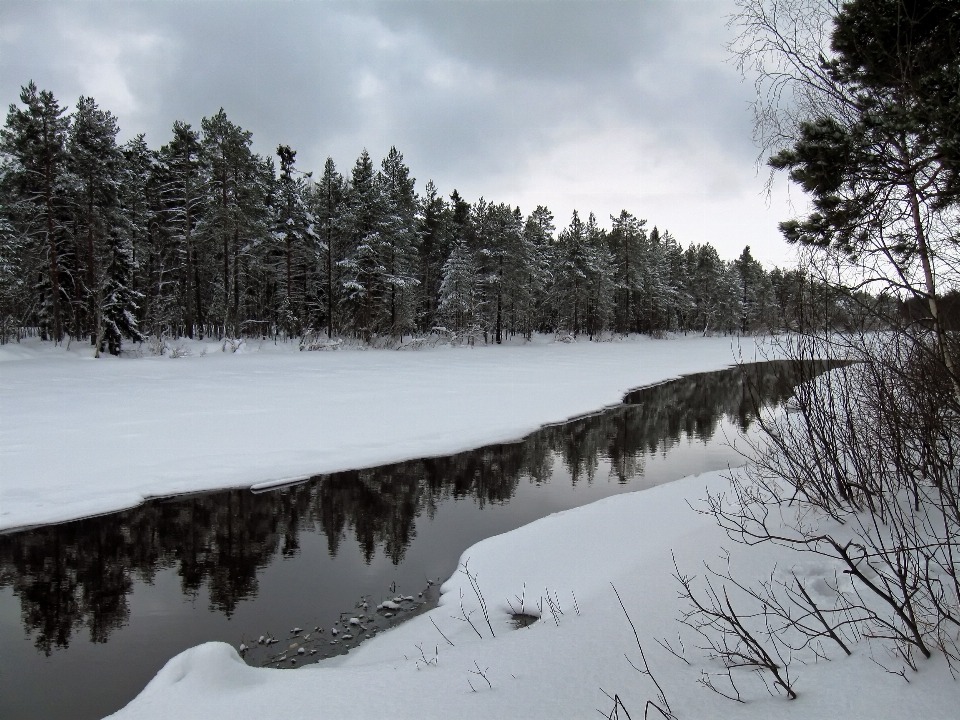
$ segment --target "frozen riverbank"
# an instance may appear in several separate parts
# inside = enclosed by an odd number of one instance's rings
[[[655,638],[675,639],[680,604],[672,577],[674,556],[682,573],[702,573],[704,560],[715,564],[723,546],[733,549],[732,568],[745,581],[762,579],[779,560],[782,571],[798,559],[774,547],[748,549],[732,545],[711,519],[689,509],[708,490],[722,491],[727,481],[712,473],[641,492],[612,497],[584,507],[554,515],[476,544],[463,554],[491,611],[488,628],[468,577],[460,572],[445,584],[440,606],[339,658],[296,671],[256,669],[246,665],[229,645],[208,643],[174,657],[139,696],[115,717],[124,719],[268,717],[393,718],[589,717],[613,707],[605,692],[620,695],[633,718],[643,717],[644,701],[656,698],[656,687],[626,661],[640,662],[635,640],[610,583],[615,585],[635,623],[649,662],[677,718],[825,718],[872,719],[922,717],[943,720],[955,717],[960,691],[940,657],[920,662],[918,674],[907,669],[909,682],[883,671],[869,656],[893,664],[880,648],[857,643],[850,658],[834,652],[830,662],[797,656],[791,669],[799,696],[794,702],[769,695],[759,680],[746,673],[740,683],[745,704],[725,700],[698,684],[701,668],[715,669],[687,639],[688,666],[656,644]],[[513,629],[508,612],[522,603],[544,618],[527,629]],[[556,599],[556,614],[544,602],[548,591]],[[478,631],[456,618],[467,612]],[[803,566],[792,567],[802,579],[807,574]]]
[[[296,345],[251,347],[247,353],[222,353],[219,344],[193,345],[191,355],[175,359],[163,357],[89,359],[86,347],[74,345],[76,353],[34,343],[0,347],[0,467],[0,530],[71,519],[131,507],[148,497],[283,482],[311,475],[457,451],[521,437],[542,424],[559,421],[618,402],[627,390],[684,374],[724,368],[739,360],[750,361],[774,356],[762,340],[690,337],[603,343],[538,343],[516,346],[426,349],[416,352],[296,352]]]

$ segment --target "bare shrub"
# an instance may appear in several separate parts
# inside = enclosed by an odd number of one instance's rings
[[[680,621],[696,632],[703,642],[698,648],[707,651],[709,659],[719,660],[723,668],[722,673],[710,673],[703,671],[699,682],[707,688],[728,699],[743,702],[733,672],[740,670],[753,671],[771,693],[782,690],[790,700],[797,697],[790,671],[793,651],[783,639],[784,629],[775,621],[783,617],[768,611],[768,605],[762,601],[758,610],[749,613],[737,608],[731,602],[726,584],[715,587],[714,578],[724,578],[738,588],[744,588],[728,574],[722,575],[706,567],[712,578],[708,576],[700,595],[693,586],[695,577],[683,575],[677,569],[675,577],[682,586],[681,598],[690,604]],[[713,679],[718,676],[723,677],[730,690],[719,688]],[[768,685],[767,674],[771,679]]]
[[[655,687],[656,693],[656,700],[648,699],[644,706],[644,720],[649,720],[652,712],[656,712],[659,716],[668,720],[677,720],[664,691],[651,670],[646,658],[636,627],[625,606],[615,586],[611,583],[612,588],[617,598],[623,612],[629,624],[640,655],[640,665],[635,664],[625,653],[625,659],[632,668],[642,675],[648,677]],[[602,692],[613,702],[613,706],[608,713],[600,712],[611,720],[619,719],[621,711],[628,720],[632,720],[629,711],[618,694],[611,695],[601,688]]]
[[[806,338],[796,342],[790,353],[797,358],[836,351],[840,341],[848,357],[856,362],[800,385],[788,413],[761,415],[763,439],[753,447],[753,462],[742,475],[733,477],[730,492],[709,497],[709,511],[733,539],[749,545],[768,542],[822,558],[839,567],[839,574],[827,586],[832,601],[826,608],[815,601],[802,581],[771,583],[750,593],[781,617],[782,627],[812,640],[830,639],[848,653],[844,631],[882,641],[913,668],[916,655],[927,657],[939,649],[951,664],[958,659],[957,643],[960,626],[960,481],[957,459],[960,420],[951,378],[939,357],[935,338],[907,331],[847,337],[827,348],[823,339]]]

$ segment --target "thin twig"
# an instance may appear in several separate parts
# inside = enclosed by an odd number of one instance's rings
[[[444,639],[450,646],[454,646],[454,644],[440,629],[435,622],[431,616],[430,619],[431,622],[441,635]]]

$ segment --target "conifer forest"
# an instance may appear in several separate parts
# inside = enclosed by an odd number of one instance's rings
[[[5,343],[32,333],[55,340],[81,339],[117,355],[123,344],[153,337],[297,337],[305,348],[343,337],[368,342],[434,333],[458,342],[497,342],[538,332],[595,338],[606,333],[750,333],[801,329],[815,323],[835,323],[841,310],[824,287],[797,270],[764,269],[746,247],[738,258],[725,261],[708,242],[686,244],[624,209],[605,229],[592,213],[562,221],[541,205],[525,216],[518,207],[481,198],[470,203],[455,190],[446,195],[428,181],[419,195],[410,170],[395,147],[378,163],[364,150],[346,172],[328,158],[320,174],[298,167],[295,149],[280,144],[274,157],[263,157],[252,150],[252,133],[233,123],[222,109],[194,126],[177,120],[162,147],[151,150],[142,134],[120,144],[118,118],[85,96],[71,109],[30,81],[10,108],[0,135],[0,336]]]

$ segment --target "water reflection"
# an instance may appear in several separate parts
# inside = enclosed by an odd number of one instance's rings
[[[301,532],[320,532],[325,536],[329,555],[335,556],[352,535],[368,565],[378,549],[395,564],[401,563],[416,534],[417,518],[432,517],[441,503],[448,498],[471,498],[479,505],[508,503],[522,479],[538,484],[550,481],[554,462],[561,462],[575,483],[593,483],[602,461],[609,461],[609,474],[622,484],[642,476],[647,455],[668,450],[684,435],[709,442],[724,416],[746,431],[760,406],[777,405],[788,398],[796,381],[822,370],[821,366],[763,363],[723,372],[697,375],[629,393],[624,404],[587,417],[538,430],[520,442],[495,445],[453,455],[315,477],[308,482],[261,494],[238,490],[152,501],[129,511],[0,536],[0,586],[10,586],[19,599],[23,626],[38,650],[49,655],[54,648],[66,648],[75,634],[85,627],[92,642],[103,643],[129,619],[128,597],[136,580],[150,584],[158,571],[175,568],[184,596],[197,598],[205,588],[210,608],[230,618],[240,601],[258,595],[258,574],[278,555],[289,558],[299,553]]]

